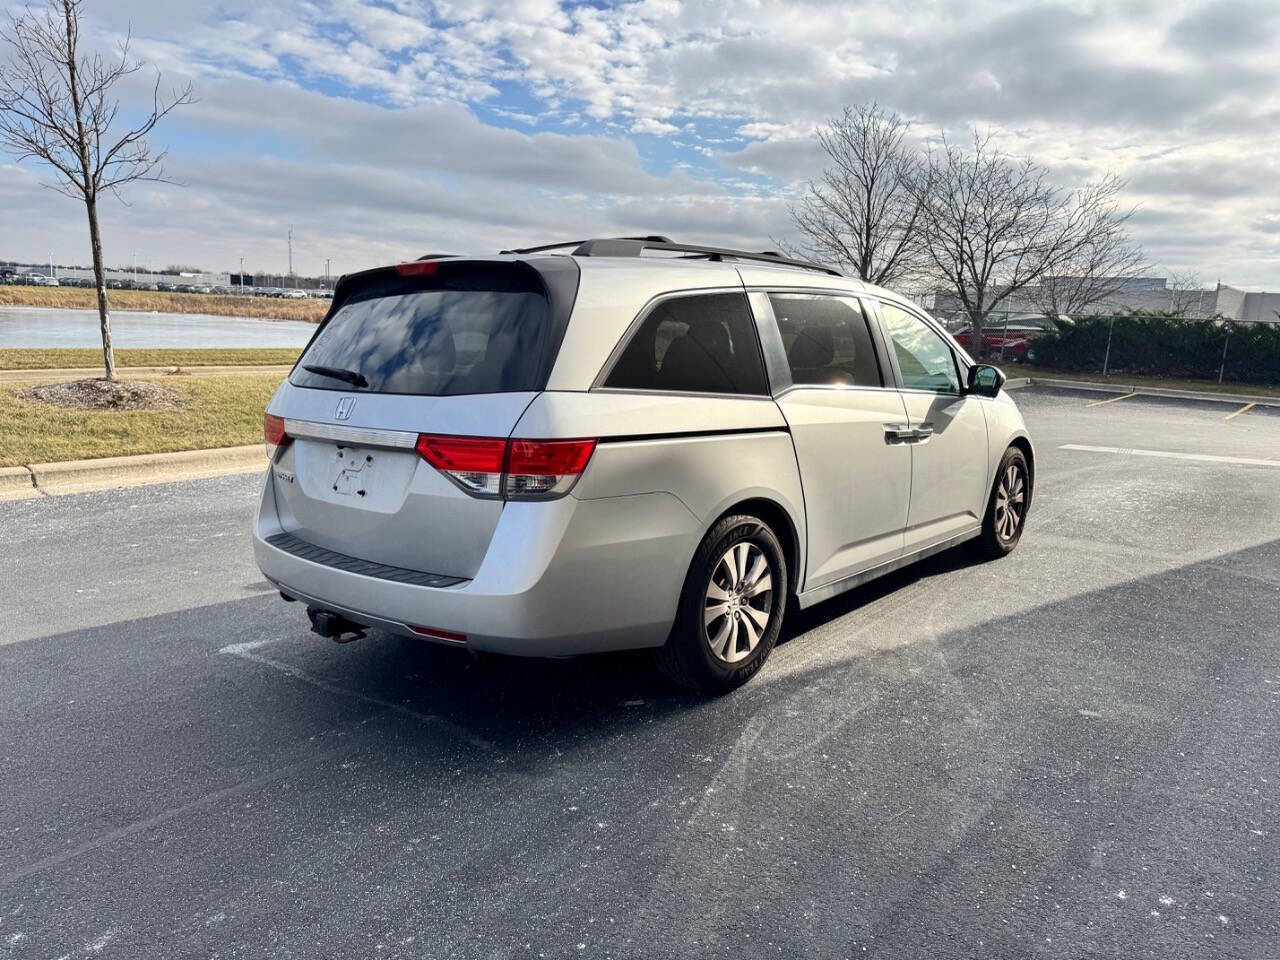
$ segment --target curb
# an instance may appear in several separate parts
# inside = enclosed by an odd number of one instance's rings
[[[267,461],[263,444],[236,447],[59,462],[0,469],[0,500],[27,499],[43,495],[56,495],[255,471],[265,469]]]
[[[1128,394],[1240,404],[1251,404],[1280,407],[1280,397],[1272,396],[1193,391],[1104,382],[1068,380],[1036,377],[1029,377],[1017,386],[1029,385],[1120,394]]]
[[[17,499],[24,499],[39,495],[35,488],[33,475],[29,468],[22,466],[0,468],[0,500]]]
[[[142,377],[165,376],[205,376],[235,374],[264,373],[277,374],[283,378],[292,369],[292,365],[216,365],[183,367],[170,365],[164,366],[116,367],[117,376],[121,378],[132,376]],[[0,370],[0,382],[51,382],[95,378],[101,378],[103,371],[102,367],[83,368]]]

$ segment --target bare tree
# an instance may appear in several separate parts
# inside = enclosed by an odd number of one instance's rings
[[[1054,187],[1047,169],[1029,158],[1011,158],[994,148],[991,135],[974,133],[968,150],[943,138],[939,146],[929,151],[921,219],[925,244],[931,267],[959,302],[971,328],[971,343],[974,356],[981,356],[983,330],[992,311],[1020,292],[1078,259],[1089,246],[1123,227],[1132,211],[1121,210],[1114,201],[1122,183],[1111,178],[1073,192]]]
[[[1110,176],[1078,190],[1072,202],[1084,210],[1088,221],[1084,225],[1085,239],[1075,254],[1067,257],[1052,273],[1046,274],[1030,292],[1032,301],[1045,315],[1053,316],[1078,314],[1104,303],[1123,290],[1129,281],[1142,275],[1148,265],[1143,251],[1131,241],[1126,227],[1134,208],[1121,209],[1119,195],[1125,184],[1116,177]]]
[[[0,37],[10,49],[8,61],[0,64],[0,146],[21,160],[31,158],[49,165],[55,174],[53,190],[84,203],[88,219],[107,381],[116,379],[97,205],[104,192],[118,196],[121,187],[136,181],[163,181],[165,151],[152,148],[145,139],[160,120],[176,107],[193,101],[190,84],[162,99],[158,71],[153,88],[150,108],[136,127],[115,129],[121,104],[111,95],[116,83],[138,72],[144,64],[130,58],[128,37],[120,46],[118,60],[106,60],[98,53],[81,51],[80,32],[83,0],[47,0],[42,8],[29,8],[0,27]]]
[[[1199,275],[1191,270],[1172,271],[1167,281],[1169,292],[1168,312],[1175,317],[1182,317],[1202,315],[1204,299],[1206,291]]]
[[[820,181],[809,180],[807,195],[790,209],[792,221],[803,239],[794,252],[838,266],[868,282],[885,285],[915,274],[922,263],[919,225],[924,167],[919,154],[907,141],[910,124],[898,115],[874,103],[847,108],[815,135],[829,162]]]

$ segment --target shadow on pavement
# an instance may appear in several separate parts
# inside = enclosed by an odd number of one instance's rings
[[[1273,614],[1280,581],[1280,540],[1046,604],[892,647],[833,641],[813,663],[769,671],[734,695],[714,701],[671,692],[640,655],[475,663],[467,655],[385,635],[343,648],[308,636],[295,608],[261,597],[46,639],[7,650],[0,749],[12,795],[0,813],[0,864],[37,864],[20,885],[0,886],[0,910],[23,901],[32,950],[90,941],[112,923],[114,942],[176,955],[237,943],[271,943],[284,956],[323,942],[329,955],[406,956],[564,955],[587,943],[597,955],[668,957],[727,955],[846,956],[867,948],[880,956],[1259,956],[1280,940],[1280,892],[1273,881],[1280,760],[1275,714],[1280,683],[1280,626]],[[791,634],[853,618],[873,599],[970,562],[956,551],[799,615]],[[267,638],[260,662],[216,651]]]

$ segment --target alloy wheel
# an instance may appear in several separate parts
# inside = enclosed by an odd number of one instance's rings
[[[1017,462],[1008,465],[1001,478],[996,494],[994,522],[995,531],[1000,540],[1005,543],[1011,542],[1018,534],[1025,514],[1026,500],[1026,486],[1024,472]]]
[[[757,647],[767,628],[773,605],[774,570],[764,552],[755,542],[741,541],[729,547],[713,568],[704,601],[704,632],[706,641],[715,657],[725,663],[737,663],[748,657]]]

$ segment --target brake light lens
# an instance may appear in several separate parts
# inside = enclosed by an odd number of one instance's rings
[[[505,493],[508,499],[534,499],[560,496],[568,492],[586,467],[597,444],[595,439],[545,441],[511,440],[506,471]]]
[[[400,276],[432,276],[438,272],[439,264],[433,261],[412,261],[396,264],[394,269]]]
[[[284,419],[264,412],[263,431],[267,458],[274,461],[278,452],[289,444],[291,439],[287,433]]]
[[[462,489],[473,496],[506,500],[552,499],[568,493],[588,464],[597,444],[596,439],[552,440],[520,440],[432,435],[419,435],[415,448],[423,458]]]
[[[415,448],[423,458],[465,491],[475,496],[497,498],[502,494],[503,465],[505,460],[507,443],[506,439],[429,435],[420,435]]]

